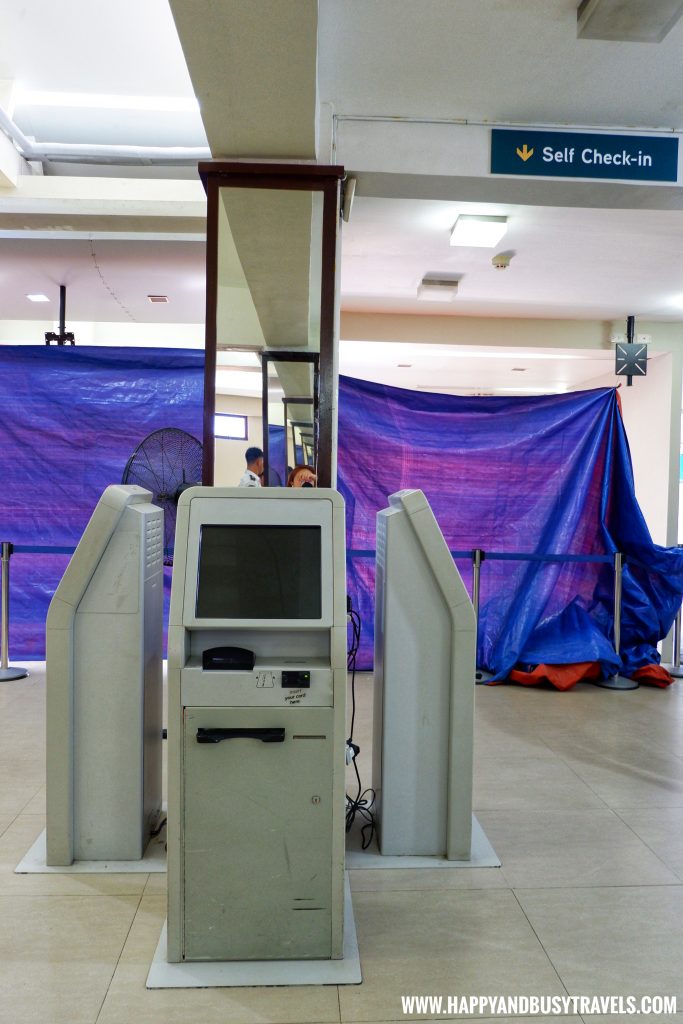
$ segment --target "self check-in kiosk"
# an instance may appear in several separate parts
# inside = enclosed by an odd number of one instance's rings
[[[168,649],[169,722],[168,905],[168,961],[292,960],[341,958],[343,953],[345,688],[346,684],[346,608],[343,500],[334,491],[196,487],[182,494],[178,507]]]
[[[421,490],[405,490],[389,496],[390,507],[378,513],[375,621],[375,697],[373,723],[373,786],[375,790],[380,851],[383,855],[430,856],[469,861],[472,837],[472,778],[476,627],[472,604],[430,506]]]
[[[68,866],[75,861],[129,861],[141,859],[161,808],[163,549],[163,511],[151,503],[152,494],[139,486],[108,486],[98,503],[50,603],[46,624],[47,720],[47,865]]]

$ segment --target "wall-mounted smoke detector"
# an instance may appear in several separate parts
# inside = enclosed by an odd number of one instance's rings
[[[169,301],[168,296],[164,295],[148,295],[147,298],[152,303],[168,303]]]
[[[511,260],[514,255],[512,251],[497,253],[492,259],[491,262],[494,268],[498,270],[504,270],[508,268]]]
[[[428,301],[449,302],[456,298],[459,282],[463,276],[459,274],[450,274],[439,272],[425,274],[417,290],[417,298]]]

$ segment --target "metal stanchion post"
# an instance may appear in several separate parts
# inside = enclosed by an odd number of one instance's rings
[[[13,546],[8,542],[1,542],[1,579],[0,583],[1,591],[0,620],[0,681],[9,681],[18,679],[28,676],[28,671],[22,667],[9,667],[9,655],[8,651],[9,639],[9,564]]]
[[[615,652],[619,657],[621,642],[621,616],[623,557],[622,552],[616,552],[614,558],[614,644]],[[640,688],[638,682],[632,679],[617,674],[608,679],[597,682],[597,686],[617,690],[632,690]]]
[[[485,552],[481,549],[476,548],[472,552],[473,575],[472,594],[472,601],[474,610],[475,618],[477,653],[478,651],[479,627],[479,617],[481,565],[485,557]],[[475,673],[475,682],[478,684],[485,683],[492,678],[492,674],[476,668]]]
[[[661,665],[675,678],[683,678],[683,670],[681,667],[681,626],[682,610],[680,605],[673,624],[673,663]]]

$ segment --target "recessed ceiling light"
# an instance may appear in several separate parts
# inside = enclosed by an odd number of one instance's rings
[[[30,301],[35,302],[49,302],[50,300],[47,296],[41,293],[33,293],[31,294],[26,294],[26,298]]]
[[[410,364],[402,363],[397,365],[398,368],[411,368],[413,364]]]
[[[17,88],[13,94],[13,104],[14,110],[26,107],[60,107],[123,110],[137,110],[178,113],[198,111],[199,107],[196,97],[175,97],[67,92],[44,90],[32,90]]]
[[[506,216],[459,215],[451,233],[450,244],[477,247],[495,247],[507,232],[507,220]]]
[[[148,295],[147,298],[152,303],[168,303],[169,299],[166,295]]]

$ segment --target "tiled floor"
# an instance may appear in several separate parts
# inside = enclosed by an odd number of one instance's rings
[[[616,693],[585,685],[567,693],[502,686],[477,689],[475,803],[479,819],[502,861],[502,869],[355,870],[351,877],[364,981],[357,987],[146,991],[145,980],[165,913],[165,875],[14,875],[12,870],[44,826],[44,679],[41,666],[32,666],[30,679],[0,684],[0,1024],[261,1024],[265,1022],[401,1022],[401,995],[678,995],[680,1013],[647,1018],[662,1024],[683,1018],[683,688]],[[370,784],[370,676],[358,676],[357,738],[364,781]],[[615,1024],[631,1016],[533,1017],[536,1022]]]

